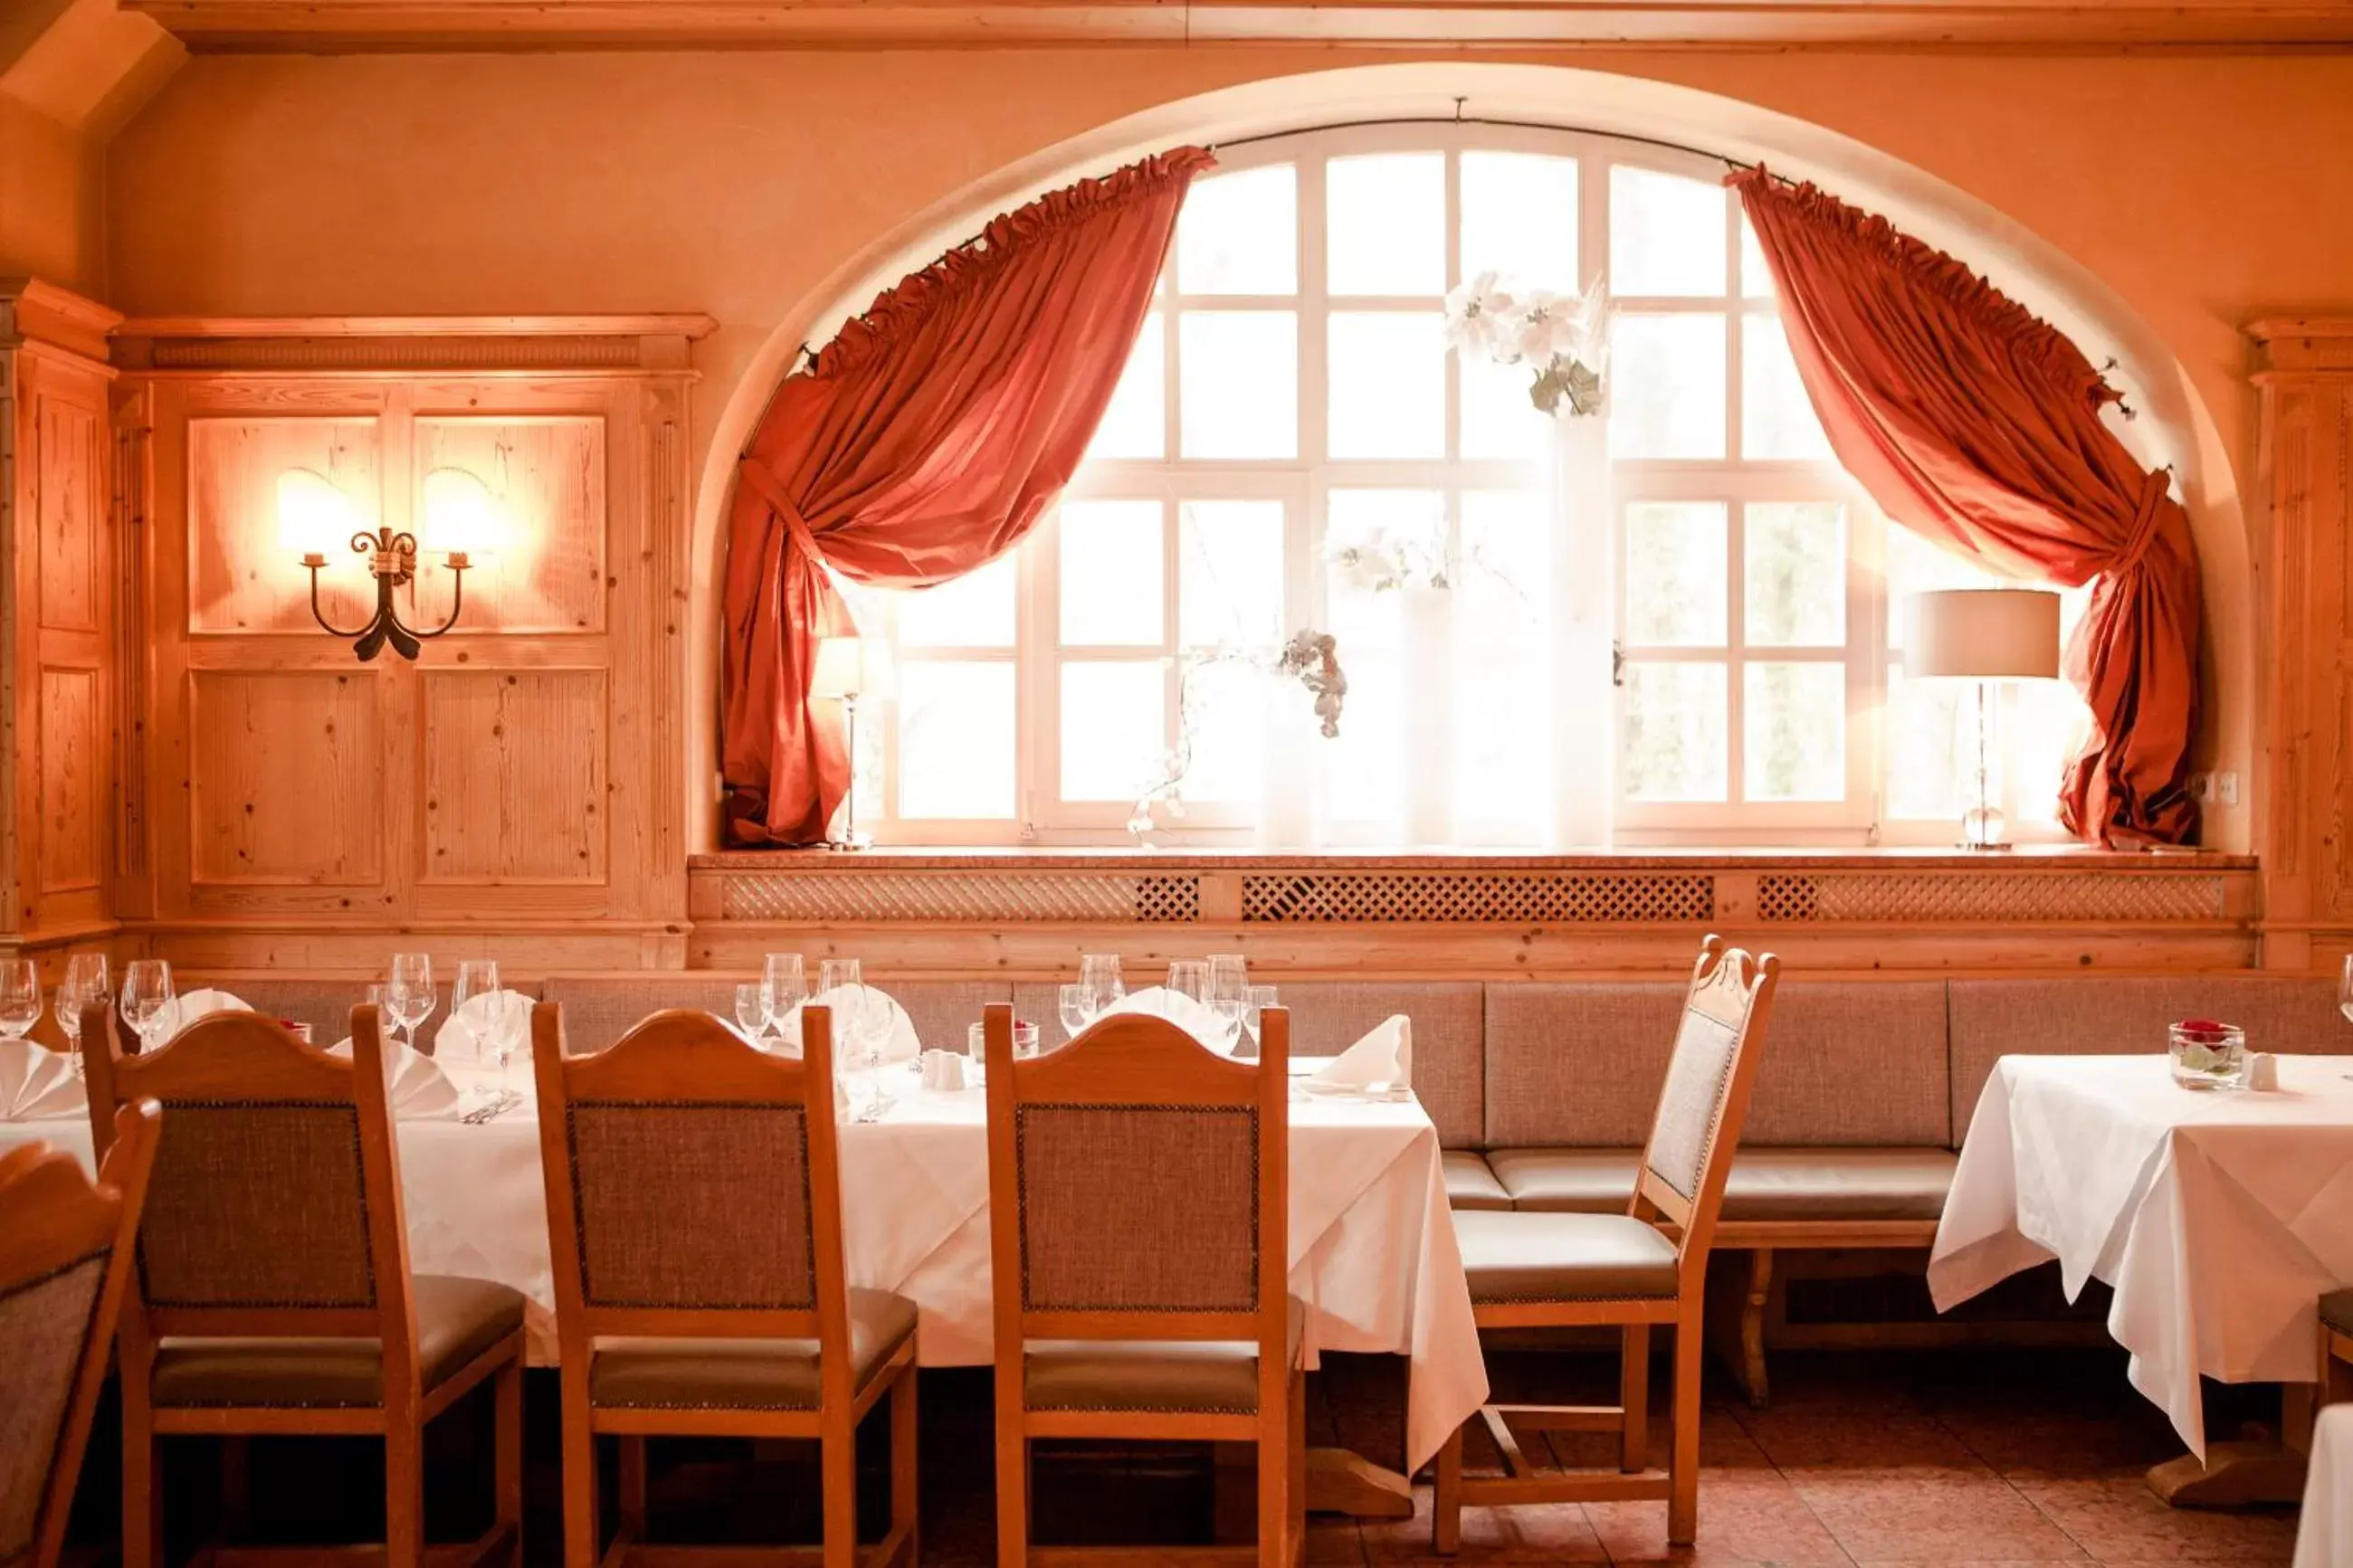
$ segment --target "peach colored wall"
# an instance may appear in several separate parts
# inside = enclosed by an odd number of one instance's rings
[[[698,447],[778,323],[806,317],[825,280],[930,207],[1005,166],[1126,115],[1255,79],[1407,58],[1399,53],[1227,48],[1007,53],[201,57],[189,62],[113,144],[106,190],[111,303],[133,314],[701,310],[722,324],[699,349]],[[1551,57],[1581,68],[1648,77],[1746,100],[1867,142],[1999,210],[2102,280],[2170,350],[2217,428],[2206,497],[2226,511],[2253,476],[2253,416],[2239,327],[2257,315],[2353,303],[2353,58],[1898,57],[1647,52]],[[2243,542],[2210,551],[2210,586],[2226,678],[2210,750],[2226,766],[2253,767],[2253,595]],[[2246,843],[2243,811],[2209,840]],[[1565,96],[1556,117],[1577,124],[1577,102]]]
[[[101,153],[76,132],[5,95],[0,95],[0,276],[36,276],[90,295],[99,295],[103,276]]]

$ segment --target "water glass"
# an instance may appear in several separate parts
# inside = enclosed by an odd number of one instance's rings
[[[764,1047],[764,1037],[770,1022],[769,988],[765,981],[737,984],[733,989],[733,1009],[735,1020],[742,1033],[754,1047]]]
[[[2353,1022],[2353,953],[2348,953],[2344,962],[2341,973],[2338,992],[2338,1005],[2340,1012],[2349,1022]]]
[[[143,1049],[156,1044],[149,1036],[174,995],[169,963],[161,960],[144,959],[132,961],[126,968],[119,1005],[121,1017],[140,1036]]]
[[[416,1028],[431,1014],[436,1005],[429,955],[422,952],[395,953],[384,994],[385,1004],[402,1028],[406,1043],[414,1049]]]
[[[112,998],[108,960],[104,953],[77,953],[69,958],[58,996],[58,1024],[69,1041],[79,1044],[82,1011],[92,1005],[110,1003]]]
[[[828,958],[821,962],[819,990],[820,995],[843,987],[862,987],[862,966],[860,960],[852,958]]]
[[[1211,955],[1208,979],[1208,1005],[1219,1024],[1223,1038],[1223,1047],[1229,1055],[1240,1043],[1247,1008],[1248,985],[1246,962],[1241,954]]]
[[[20,1040],[37,1023],[42,1010],[40,981],[36,963],[29,959],[16,958],[0,961],[0,1037],[11,1042]]]
[[[2182,1088],[2201,1090],[2243,1088],[2246,1066],[2245,1037],[2240,1026],[2205,1020],[2189,1020],[2169,1026],[2169,1057],[2172,1079]]]
[[[1245,1024],[1253,1043],[1261,1037],[1263,1013],[1265,1009],[1278,1005],[1276,987],[1270,985],[1250,985],[1246,991]]]
[[[1091,954],[1082,956],[1080,984],[1086,994],[1087,1015],[1090,1021],[1106,1012],[1125,994],[1120,959],[1113,954]]]
[[[1040,1054],[1039,1026],[1035,1023],[1017,1020],[1012,1026],[1013,1057],[1018,1060],[1034,1058]],[[967,1055],[974,1061],[986,1063],[986,1024],[974,1022],[967,1028]],[[1076,989],[1066,985],[1065,990]]]
[[[1209,965],[1204,961],[1177,961],[1169,963],[1167,978],[1167,989],[1206,1007],[1209,1000]]]
[[[761,996],[762,1024],[782,1037],[786,1030],[789,1015],[807,999],[806,971],[802,956],[797,953],[773,953],[765,955],[758,989]],[[749,1026],[755,1042],[762,1031],[760,1026]],[[785,1045],[795,1047],[798,1042],[786,1039]]]
[[[490,959],[460,961],[452,987],[452,1019],[466,1022],[478,1065],[503,1068],[514,1043],[509,1039],[504,1009],[494,1000],[480,1010],[487,1015],[480,1025],[463,1018],[466,1003],[481,996],[495,997],[501,988],[497,964]]]
[[[1079,984],[1064,984],[1058,987],[1058,1007],[1060,1018],[1068,1037],[1074,1037],[1092,1022],[1094,1015],[1090,1007],[1086,986]]]

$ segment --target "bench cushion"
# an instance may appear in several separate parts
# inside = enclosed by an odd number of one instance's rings
[[[604,1341],[593,1353],[589,1379],[590,1404],[600,1408],[814,1410],[820,1405],[820,1350],[816,1339],[657,1339],[623,1337]],[[880,1290],[852,1289],[849,1293],[852,1387],[861,1390],[917,1326],[916,1306],[904,1297]]]
[[[1952,1143],[1961,1141],[1996,1059],[2006,1054],[2159,1054],[2168,1048],[2168,1026],[2189,1017],[2210,1017],[2242,1026],[2250,1050],[2289,1054],[2348,1050],[2348,1026],[2337,1008],[2335,982],[2328,978],[2239,973],[2192,975],[2103,976],[2006,980],[1956,980],[1950,983]]]
[[[1722,1219],[1731,1221],[1938,1219],[1957,1159],[1944,1148],[1741,1148],[1727,1179]],[[1641,1152],[1634,1149],[1531,1148],[1492,1151],[1487,1159],[1494,1175],[1516,1209],[1546,1212],[1622,1213],[1630,1201]]]
[[[1511,1196],[1480,1152],[1469,1150],[1449,1150],[1442,1152],[1441,1165],[1450,1207],[1454,1210],[1507,1210],[1513,1207]]]
[[[1779,986],[1743,1138],[1758,1144],[1835,1147],[1947,1146],[1953,1136],[1947,1063],[1945,985],[1933,982],[1792,982]],[[1542,1146],[1616,1147],[1641,1144],[1650,1132],[1685,991],[1683,983],[1495,984],[1487,988],[1486,1146],[1492,1149]]]
[[[1672,1299],[1677,1291],[1676,1247],[1655,1226],[1622,1215],[1472,1211],[1454,1215],[1457,1237],[1473,1303],[1545,1302]]]

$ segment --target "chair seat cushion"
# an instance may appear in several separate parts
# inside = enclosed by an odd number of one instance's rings
[[[1742,1147],[1734,1158],[1720,1216],[1723,1221],[1937,1220],[1957,1161],[1953,1152],[1939,1148]],[[1490,1151],[1488,1165],[1517,1210],[1572,1213],[1621,1213],[1630,1199],[1641,1152],[1633,1149],[1525,1148]]]
[[[166,1338],[158,1344],[152,1384],[153,1404],[162,1407],[375,1407],[382,1404],[382,1346],[373,1338]],[[411,1283],[417,1323],[420,1384],[426,1392],[434,1389],[522,1327],[525,1300],[513,1289],[487,1280],[417,1274]]]
[[[1441,1168],[1450,1208],[1457,1210],[1509,1210],[1513,1205],[1511,1196],[1481,1153],[1469,1150],[1445,1150],[1441,1155]]]
[[[2353,1287],[2327,1293],[2320,1299],[2319,1312],[2322,1322],[2341,1334],[2353,1335]]]
[[[624,1337],[601,1340],[593,1354],[588,1383],[592,1405],[606,1408],[786,1410],[816,1410],[820,1405],[818,1342],[813,1339],[694,1339]],[[914,1332],[918,1310],[909,1299],[886,1291],[852,1289],[849,1293],[853,1390],[862,1390],[892,1355]]]
[[[1465,1211],[1452,1216],[1473,1303],[1582,1301],[1673,1299],[1677,1291],[1677,1252],[1674,1244],[1652,1226],[1627,1215],[1521,1210],[1514,1212]]]
[[[1029,1342],[1025,1348],[1024,1396],[1028,1408],[1034,1410],[1253,1415],[1258,1406],[1256,1343],[1250,1342],[1076,1340]],[[1289,1299],[1288,1352],[1291,1366],[1298,1366],[1304,1323],[1304,1305],[1295,1297]]]

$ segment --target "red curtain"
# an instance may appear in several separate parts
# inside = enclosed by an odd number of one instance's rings
[[[723,603],[723,755],[728,842],[738,845],[817,843],[846,792],[850,770],[839,722],[812,714],[808,694],[816,639],[852,629],[848,607],[824,567],[855,582],[893,588],[936,586],[988,563],[1021,540],[1071,477],[1103,414],[1141,328],[1189,182],[1214,159],[1189,146],[1058,192],[991,221],[982,236],[888,291],[780,387],[743,458],[731,513]]]
[[[2188,754],[2197,716],[2200,587],[2195,548],[2184,509],[2168,495],[2168,472],[2144,470],[2099,416],[2117,396],[2070,341],[1955,260],[1810,184],[1790,186],[1757,168],[1732,176],[1772,273],[1797,368],[1838,458],[1892,518],[2003,574],[2076,585],[2096,578],[2089,607],[2066,653],[2066,671],[2089,701],[2094,730],[2062,784],[2062,820],[2079,837],[2100,844],[2184,843],[2196,833],[2197,810],[2187,787]]]

